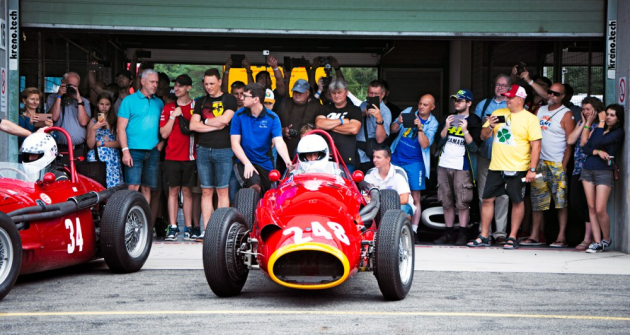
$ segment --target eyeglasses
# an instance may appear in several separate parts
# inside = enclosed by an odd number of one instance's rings
[[[495,87],[500,88],[508,88],[509,86],[510,85],[499,84],[495,84]]]
[[[251,95],[245,94],[243,93],[242,95],[243,99],[247,98],[251,98],[254,96],[250,94]]]
[[[547,92],[549,95],[553,95],[557,97],[559,97],[565,94],[563,93],[557,92],[552,90],[548,90]]]

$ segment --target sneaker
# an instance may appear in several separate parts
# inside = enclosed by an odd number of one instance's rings
[[[177,240],[177,236],[179,232],[179,230],[177,226],[173,226],[169,225],[166,230],[166,234],[165,241],[175,241]]]
[[[206,230],[202,231],[198,238],[197,237],[196,242],[203,242],[204,240],[205,235],[205,231]]]
[[[191,240],[195,240],[198,239],[201,234],[200,229],[200,227],[196,226],[198,227],[192,227]]]
[[[452,244],[455,242],[455,236],[447,233],[444,233],[441,237],[435,240],[434,243],[439,245]]]
[[[197,239],[192,237],[193,233],[193,227],[185,227],[184,236],[184,240],[189,241]]]
[[[463,246],[467,244],[468,240],[467,235],[463,233],[459,233],[456,242],[455,240],[455,244],[459,246]]]
[[[608,249],[612,243],[612,240],[603,240],[601,241],[602,247],[602,248],[604,251],[607,247]]]
[[[595,242],[593,243],[592,243],[586,251],[586,253],[595,253],[602,252],[603,250],[603,248],[601,244]]]

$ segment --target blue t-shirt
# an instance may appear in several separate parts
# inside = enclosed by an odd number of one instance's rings
[[[249,108],[242,108],[237,111],[232,120],[230,131],[230,135],[241,135],[241,145],[247,157],[252,164],[258,165],[269,171],[273,169],[271,157],[271,149],[272,139],[278,137],[282,137],[282,129],[280,120],[277,114],[265,108],[257,117],[253,116]]]
[[[127,145],[130,149],[145,150],[150,150],[154,148],[159,141],[158,135],[160,118],[164,105],[163,101],[154,95],[148,98],[139,91],[124,98],[118,111],[118,116],[128,119],[128,124],[126,129],[127,141]]]
[[[418,140],[418,131],[416,127],[413,127],[405,130],[392,157],[392,161],[394,164],[399,166],[419,162],[424,166],[424,162],[423,158],[422,149]],[[423,126],[430,120],[424,120],[420,117],[420,121]]]

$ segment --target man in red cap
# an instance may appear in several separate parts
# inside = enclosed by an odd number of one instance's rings
[[[542,134],[538,118],[524,109],[524,102],[527,95],[524,89],[518,85],[512,85],[511,89],[503,94],[507,99],[507,108],[496,110],[487,120],[483,126],[480,139],[484,140],[493,137],[492,157],[483,196],[481,232],[477,239],[467,244],[469,247],[490,246],[489,229],[494,213],[494,199],[506,193],[512,203],[511,228],[510,234],[503,249],[516,249],[518,244],[516,238],[524,213],[524,194],[525,182],[532,182],[536,176],[536,169],[540,155]]]

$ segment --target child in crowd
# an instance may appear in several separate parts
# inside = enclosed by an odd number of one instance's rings
[[[108,188],[119,185],[123,182],[119,148],[120,144],[116,137],[117,115],[113,108],[113,101],[111,96],[107,93],[101,93],[97,98],[97,107],[98,111],[91,120],[87,127],[87,144],[90,149],[87,159],[91,162],[97,161],[96,152],[98,155],[98,161],[106,162],[106,187]]]

